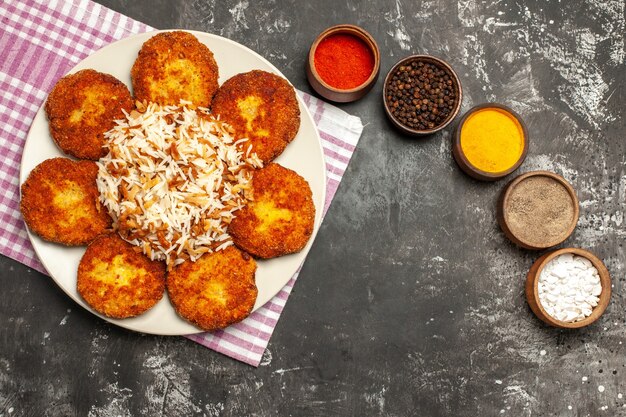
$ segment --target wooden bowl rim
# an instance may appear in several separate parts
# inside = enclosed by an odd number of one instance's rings
[[[384,80],[382,91],[383,104],[386,114],[393,124],[405,133],[415,136],[424,136],[433,134],[443,129],[451,123],[459,113],[461,107],[463,96],[463,91],[460,79],[455,71],[447,62],[442,59],[432,55],[422,54],[415,54],[400,59],[388,72]],[[454,88],[457,92],[457,101],[454,109],[444,123],[431,129],[418,130],[406,126],[396,119],[391,112],[386,100],[386,92],[388,81],[397,68],[409,61],[422,60],[440,65],[448,71],[452,77]]]
[[[525,123],[519,114],[509,107],[498,103],[482,103],[471,108],[463,115],[456,127],[453,138],[453,154],[457,162],[464,172],[476,179],[486,181],[496,181],[509,175],[520,167],[527,156],[529,144],[529,134]],[[515,164],[505,171],[494,173],[479,169],[472,164],[467,158],[462,150],[461,143],[461,131],[464,124],[468,119],[472,115],[478,111],[489,108],[494,108],[499,109],[507,113],[518,121],[522,129],[523,139],[523,147],[522,152]]]
[[[543,321],[555,327],[570,329],[580,328],[591,324],[599,319],[606,309],[610,301],[612,290],[611,286],[612,284],[610,274],[603,261],[590,251],[581,248],[569,247],[555,250],[545,254],[537,259],[529,271],[527,277],[527,287],[526,294],[528,303],[532,306],[534,306],[529,297],[534,297],[534,304],[538,311],[533,308],[533,312]],[[598,272],[600,278],[602,289],[597,306],[593,308],[591,315],[580,321],[576,322],[565,322],[557,319],[548,314],[541,304],[538,292],[538,283],[541,272],[548,262],[561,255],[568,253],[581,256],[589,260],[594,266]],[[532,285],[532,291],[528,291],[528,285]]]
[[[524,173],[514,178],[503,190],[498,207],[499,211],[498,219],[503,230],[509,239],[518,245],[524,248],[534,250],[540,250],[552,247],[562,243],[569,238],[575,229],[578,222],[580,212],[579,201],[574,188],[565,178],[551,171],[539,170]],[[507,205],[511,194],[515,187],[523,181],[534,176],[546,176],[555,180],[565,187],[574,205],[574,213],[572,221],[561,238],[554,241],[539,245],[533,244],[526,241],[513,233],[507,221]]]
[[[349,94],[358,92],[369,87],[378,77],[380,70],[380,53],[379,48],[373,36],[364,29],[358,26],[350,24],[338,24],[330,27],[321,32],[310,47],[308,58],[308,64],[311,74],[322,87],[335,93],[344,94]],[[327,84],[320,76],[316,69],[314,59],[316,50],[321,41],[332,35],[341,33],[347,33],[356,36],[366,44],[374,56],[374,67],[368,79],[360,85],[351,89],[340,89]]]

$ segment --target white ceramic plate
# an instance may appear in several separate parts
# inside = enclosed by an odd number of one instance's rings
[[[307,180],[312,190],[316,211],[314,232],[306,247],[299,253],[270,260],[259,260],[256,276],[258,295],[255,310],[271,299],[292,277],[304,260],[318,231],[325,195],[325,166],[320,140],[312,118],[302,101],[298,96],[301,113],[301,126],[296,138],[275,161],[297,172]],[[77,268],[85,247],[71,248],[44,241],[29,231],[29,237],[39,258],[57,284],[75,301],[95,314],[99,315],[86,304],[76,290]],[[219,67],[219,85],[233,75],[255,69],[260,69],[282,75],[278,69],[255,52],[233,41],[211,34],[189,31],[212,50]],[[124,39],[107,46],[85,59],[69,72],[75,72],[81,69],[90,68],[113,75],[131,88],[130,70],[143,43],[158,32],[149,32]],[[125,328],[146,333],[165,335],[180,335],[196,333],[201,330],[178,317],[165,293],[164,298],[153,308],[141,316],[123,320],[116,320],[100,316],[108,321]],[[42,105],[35,118],[27,137],[21,164],[20,184],[24,182],[33,168],[46,159],[65,155],[57,148],[49,134],[48,122]]]

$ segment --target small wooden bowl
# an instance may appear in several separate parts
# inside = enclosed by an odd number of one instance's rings
[[[518,169],[525,159],[527,155],[528,147],[528,132],[525,124],[520,116],[511,109],[503,105],[495,103],[486,103],[475,106],[463,115],[454,133],[452,150],[454,158],[461,169],[468,175],[476,179],[484,181],[495,181],[505,177]],[[499,109],[509,114],[519,122],[523,132],[524,140],[522,153],[516,163],[507,170],[497,173],[493,173],[481,170],[477,168],[469,162],[462,149],[461,144],[461,131],[464,124],[468,119],[472,115],[476,112],[488,108],[494,108]]]
[[[533,250],[543,250],[557,245],[565,241],[571,235],[575,228],[578,221],[579,213],[579,203],[574,189],[564,178],[552,172],[546,171],[532,171],[520,175],[510,182],[503,190],[500,195],[497,206],[497,220],[505,235],[514,243],[523,248]],[[553,179],[562,185],[567,191],[572,200],[574,211],[572,222],[564,232],[563,234],[553,241],[545,242],[540,245],[526,241],[522,237],[515,234],[509,224],[507,208],[511,194],[516,186],[526,179],[535,176],[545,176]]]
[[[450,65],[446,62],[433,56],[427,55],[411,55],[400,60],[390,69],[385,78],[383,87],[382,96],[385,111],[389,119],[396,128],[407,135],[414,136],[424,136],[433,134],[443,129],[451,123],[457,115],[461,106],[463,93],[460,79]],[[431,129],[415,129],[405,125],[393,115],[386,100],[387,94],[387,86],[389,81],[399,67],[414,61],[420,61],[430,63],[445,70],[453,81],[453,89],[456,94],[456,100],[454,108],[443,123]]]
[[[549,252],[537,259],[528,272],[526,281],[525,290],[526,298],[529,305],[534,314],[542,321],[554,327],[571,329],[584,327],[596,321],[605,311],[610,301],[611,295],[611,277],[606,267],[602,261],[589,251],[578,248],[565,248]],[[593,308],[591,315],[581,321],[573,322],[564,322],[556,319],[549,315],[544,309],[539,300],[538,287],[539,278],[542,271],[546,264],[556,257],[568,253],[587,258],[594,266],[597,270],[600,278],[602,289],[597,306]]]
[[[380,70],[380,52],[377,44],[373,37],[366,31],[362,28],[354,25],[344,24],[340,24],[327,29],[320,34],[313,43],[309,51],[306,68],[307,78],[313,89],[321,96],[331,101],[343,103],[356,101],[364,96],[370,91],[377,81]],[[374,57],[374,67],[369,77],[364,83],[357,87],[350,89],[339,89],[332,86],[323,81],[316,70],[314,57],[317,47],[323,40],[332,35],[345,34],[355,36],[361,40],[368,46]]]

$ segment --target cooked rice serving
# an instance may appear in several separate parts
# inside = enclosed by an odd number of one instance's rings
[[[116,126],[106,134],[108,154],[97,162],[99,170],[97,181],[101,201],[113,219],[114,225],[125,240],[139,247],[153,260],[165,260],[170,268],[188,259],[194,261],[205,253],[221,250],[233,244],[226,230],[237,211],[246,204],[250,193],[252,171],[263,164],[249,146],[238,147],[248,139],[234,139],[231,126],[214,118],[206,108],[188,109],[189,102],[181,101],[180,106],[160,106],[156,104],[137,103],[137,109],[125,114],[125,118],[116,121]]]

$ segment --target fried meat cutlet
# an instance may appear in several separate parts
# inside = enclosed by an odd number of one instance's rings
[[[154,102],[163,105],[178,105],[181,99],[191,102],[194,107],[210,107],[213,96],[218,88],[218,66],[210,49],[199,41],[194,35],[181,31],[159,33],[144,43],[131,70],[131,78],[135,98],[140,101]]]
[[[234,128],[236,138],[248,138],[250,143],[246,142],[242,144],[244,152],[251,143],[253,152],[265,163],[269,162],[276,158],[294,138],[299,130],[300,122],[300,111],[294,89],[286,80],[274,74],[259,70],[249,72],[236,75],[226,81],[218,90],[213,100],[211,111]]]
[[[65,158],[53,158],[44,161],[33,169],[21,188],[21,199],[20,208],[25,221],[30,230],[46,240],[70,246],[86,245],[99,235],[104,233],[111,228],[112,221],[107,212],[100,204],[96,180],[98,169],[95,162],[86,160],[76,161]]]
[[[50,93],[45,104],[45,110],[49,120],[49,127],[51,135],[58,147],[64,152],[77,158],[96,160],[105,155],[107,151],[102,147],[105,143],[104,133],[113,128],[115,124],[114,120],[123,117],[123,110],[130,111],[133,106],[133,101],[127,86],[111,75],[98,72],[91,69],[85,69],[61,78]]]
[[[153,307],[162,298],[165,288],[165,281],[166,269],[165,263],[151,260],[132,245],[123,240],[116,232],[98,237],[89,245],[79,264],[77,282],[77,288],[80,295],[93,309],[106,316],[119,319],[133,317],[141,314]]]
[[[307,181],[295,172],[275,163],[271,163],[261,169],[254,172],[252,182],[252,200],[243,208],[235,213],[236,215],[229,226],[228,231],[236,245],[243,250],[259,258],[272,258],[300,251],[305,246],[311,235],[314,227],[315,209],[312,198],[312,193]]]
[[[255,282],[256,263],[252,257],[233,246],[229,246],[224,250],[204,255],[195,262],[187,261],[175,267],[169,272],[167,280],[167,289],[169,297],[178,314],[182,317],[205,331],[222,329],[247,317],[254,306],[258,292]]]

